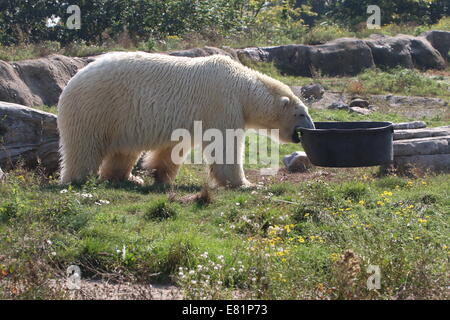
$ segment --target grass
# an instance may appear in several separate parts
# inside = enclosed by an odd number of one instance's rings
[[[253,190],[212,190],[214,201],[202,207],[194,203],[173,203],[165,194],[148,187],[137,187],[127,184],[118,186],[90,181],[83,186],[65,188],[58,186],[55,180],[47,180],[34,173],[18,169],[8,174],[6,182],[0,185],[0,251],[2,258],[0,265],[0,298],[46,298],[55,296],[54,290],[45,286],[45,279],[59,277],[67,266],[75,264],[82,268],[84,278],[107,279],[113,275],[120,279],[132,279],[136,281],[169,282],[179,285],[187,298],[230,298],[237,292],[244,298],[287,299],[310,298],[382,299],[397,298],[447,298],[449,245],[450,174],[424,175],[415,179],[393,175],[379,178],[375,169],[333,170],[334,179],[316,178],[295,183],[287,182],[268,183]],[[194,166],[185,166],[170,193],[180,196],[189,195],[202,187],[201,169]],[[378,265],[382,271],[382,289],[370,292],[366,287],[368,275],[366,270],[369,265]],[[347,270],[345,257],[350,249],[358,270]],[[40,277],[29,280],[35,272]],[[35,264],[33,271],[26,267]]]
[[[261,72],[266,74],[291,86],[301,86],[309,84],[312,82],[321,84],[326,89],[330,91],[361,95],[378,94],[392,94],[410,96],[437,97],[450,101],[450,85],[444,75],[433,76],[414,70],[399,67],[387,70],[375,69],[368,69],[354,77],[329,77],[319,75],[313,78],[305,77],[292,76],[281,74],[273,63],[244,61],[246,65]]]

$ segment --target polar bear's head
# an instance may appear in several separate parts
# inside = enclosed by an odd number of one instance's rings
[[[265,75],[258,73],[258,78],[263,87],[258,91],[257,95],[253,101],[253,106],[252,108],[255,112],[249,117],[250,127],[272,129],[279,129],[279,139],[283,142],[287,142],[299,143],[300,140],[298,136],[297,129],[301,127],[306,128],[314,128],[314,123],[308,112],[308,108],[303,103],[292,91],[289,87],[278,81]]]

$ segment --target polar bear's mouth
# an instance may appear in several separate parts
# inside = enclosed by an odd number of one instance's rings
[[[292,141],[297,144],[301,142],[301,140],[299,136],[300,133],[298,129],[301,127],[296,127],[294,130],[294,131],[292,135]]]

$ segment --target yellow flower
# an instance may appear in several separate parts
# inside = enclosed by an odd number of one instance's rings
[[[382,206],[384,206],[384,202],[380,201],[377,201],[377,205]]]
[[[305,239],[303,237],[299,236],[298,238],[298,242],[303,243],[305,242]]]
[[[429,221],[425,219],[420,218],[417,220],[421,223],[426,223]]]
[[[364,200],[360,200],[358,204],[361,205],[365,205],[365,201]]]
[[[337,253],[332,253],[330,256],[331,260],[334,261],[338,261],[340,259],[340,255]]]

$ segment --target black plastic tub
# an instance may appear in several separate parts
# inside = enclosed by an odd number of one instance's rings
[[[315,129],[297,128],[301,138],[301,142],[312,164],[325,167],[363,167],[390,164],[393,160],[393,124],[389,122],[315,122]]]

